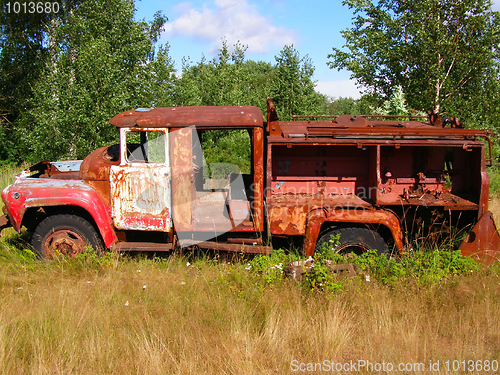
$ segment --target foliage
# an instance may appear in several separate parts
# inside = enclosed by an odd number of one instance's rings
[[[406,95],[410,107],[420,110],[433,110],[437,113],[453,110],[454,114],[464,117],[471,108],[468,102],[472,97],[483,101],[492,99],[484,88],[491,87],[490,79],[498,77],[496,68],[497,64],[496,56],[500,35],[499,31],[500,19],[499,12],[491,12],[491,1],[472,1],[441,0],[409,1],[385,0],[376,2],[355,0],[346,0],[342,3],[352,8],[354,12],[353,27],[341,32],[346,41],[345,49],[333,48],[333,53],[329,55],[331,68],[348,69],[361,85],[368,88],[369,92],[386,98],[392,96],[394,88],[401,86]]]
[[[399,283],[415,282],[424,285],[432,285],[450,276],[463,275],[481,271],[481,266],[471,258],[462,256],[460,251],[450,248],[434,249],[422,248],[417,251],[405,252],[399,256],[377,255],[377,251],[371,250],[361,255],[348,258],[332,252],[338,241],[338,237],[331,236],[329,243],[324,243],[322,249],[314,255],[315,261],[313,270],[306,278],[309,287],[314,289],[342,291],[345,280],[339,279],[337,275],[333,273],[329,267],[331,263],[342,263],[351,262],[357,265],[364,274],[369,275],[369,280],[377,281],[383,284],[392,285]]]
[[[203,152],[207,166],[211,173],[211,178],[219,179],[220,178],[226,178],[229,173],[236,173],[249,174],[251,171],[251,147],[250,136],[247,130],[215,130],[203,132],[201,138]]]
[[[33,14],[22,12],[15,14],[5,12],[6,2],[2,2],[2,10],[0,14],[0,140],[0,160],[19,161],[18,148],[19,140],[15,131],[14,124],[20,113],[27,104],[27,100],[32,96],[32,83],[39,79],[48,51],[47,47],[44,43],[44,35],[41,31],[45,26],[50,24],[52,14],[43,12]]]
[[[285,46],[275,58],[277,63],[275,74],[270,91],[274,103],[281,120],[291,120],[293,115],[304,115],[319,114],[320,112],[322,97],[314,91],[315,83],[312,78],[315,70],[311,60],[308,55],[301,57],[298,51],[292,46]]]
[[[149,106],[153,95],[162,99],[163,95],[156,95],[158,87],[148,87],[141,82],[148,82],[154,73],[159,81],[169,77],[168,72],[172,67],[164,50],[160,50],[159,57],[164,66],[160,71],[150,65],[153,55],[152,45],[166,19],[159,13],[151,24],[133,21],[135,10],[133,0],[113,0],[105,2],[89,1],[83,2],[71,12],[61,14],[60,18],[52,20],[49,29],[44,31],[48,41],[48,53],[40,78],[33,84],[33,95],[29,98],[27,110],[22,113],[18,123],[25,153],[31,161],[47,158],[82,158],[92,150],[116,138],[115,129],[107,122],[113,115],[128,108]]]
[[[350,98],[339,97],[335,99],[326,101],[325,104],[326,109],[325,110],[328,114],[335,115],[351,114],[353,115],[368,114],[369,110],[364,108],[361,101]]]
[[[276,65],[260,61],[248,61],[245,57],[247,46],[237,43],[230,47],[224,39],[217,56],[209,61],[203,57],[198,64],[184,58],[181,76],[176,76],[174,62],[169,55],[169,45],[160,46],[155,53],[154,47],[166,18],[158,11],[150,23],[135,20],[134,0],[115,0],[105,1],[66,1],[60,12],[15,19],[3,13],[0,40],[0,137],[0,160],[27,161],[31,162],[50,159],[81,159],[97,147],[116,142],[117,132],[108,122],[109,118],[120,112],[131,108],[157,106],[221,105],[256,105],[265,113],[267,95],[276,101],[281,118],[285,119],[294,114],[321,114],[325,97],[314,92],[313,65],[308,56],[302,58],[292,46],[286,46],[276,58]],[[212,135],[206,132],[203,141],[208,149],[210,162],[218,162],[221,158],[234,163],[244,170],[249,170],[249,138],[242,132]]]
[[[390,258],[386,256],[377,256],[374,251],[368,252],[353,260],[363,270],[370,273],[377,280],[383,283],[392,285],[396,282],[406,282],[413,280],[421,284],[433,284],[441,281],[449,276],[463,275],[479,271],[481,266],[469,257],[462,257],[460,250],[423,250],[415,252],[404,253],[398,258]]]
[[[281,248],[273,251],[271,255],[259,255],[249,261],[245,267],[245,269],[251,273],[260,276],[266,285],[272,284],[283,281],[285,277],[284,268],[291,262],[299,259],[298,254],[291,252],[286,252]]]
[[[198,64],[194,64],[188,59],[183,60],[182,76],[177,87],[176,103],[183,106],[196,105],[218,106],[239,105],[254,105],[260,107],[263,113],[266,107],[265,99],[269,92],[268,87],[273,77],[274,68],[270,64],[263,62],[245,61],[245,52],[247,47],[237,43],[230,49],[224,39],[223,44],[217,56],[209,62],[204,57]]]
[[[390,99],[385,101],[382,106],[375,109],[375,113],[382,115],[404,115],[408,114],[408,110],[406,101],[404,93],[402,87],[398,86],[395,90]]]
[[[169,50],[170,46],[168,44],[159,47],[154,59],[150,63],[146,65],[145,70],[146,75],[142,81],[138,83],[145,87],[143,90],[146,94],[146,98],[144,101],[144,105],[149,105],[155,107],[170,107],[175,105],[175,97],[178,84],[178,79],[175,74],[174,62],[169,55]]]

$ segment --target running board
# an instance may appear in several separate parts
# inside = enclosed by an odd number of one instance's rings
[[[268,246],[256,245],[250,245],[239,243],[224,243],[208,241],[203,241],[199,242],[187,240],[181,240],[181,246],[184,247],[196,246],[202,249],[208,249],[220,251],[235,252],[242,253],[265,254],[272,254],[272,247]]]
[[[165,252],[172,251],[173,247],[172,243],[161,243],[139,242],[120,242],[115,245],[112,245],[111,248],[112,251],[120,252],[135,251],[161,252]]]

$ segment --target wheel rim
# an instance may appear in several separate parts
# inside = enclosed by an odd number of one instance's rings
[[[78,254],[85,252],[85,247],[88,245],[86,239],[79,233],[70,229],[66,229],[62,230],[59,230],[52,233],[47,236],[44,242],[44,251],[47,258],[51,259],[58,255],[69,257],[74,257]]]

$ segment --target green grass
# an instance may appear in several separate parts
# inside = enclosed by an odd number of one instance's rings
[[[492,168],[488,168],[488,173],[490,180],[490,195],[498,195],[500,192],[500,171],[499,169],[495,167],[490,167]]]

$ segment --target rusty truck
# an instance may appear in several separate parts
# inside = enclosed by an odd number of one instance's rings
[[[375,117],[343,115],[325,119],[313,118],[281,122],[272,101],[268,99],[266,122],[259,108],[252,106],[148,108],[126,111],[111,118],[110,123],[118,128],[121,143],[96,149],[82,161],[40,162],[21,172],[13,184],[2,190],[3,214],[0,218],[0,228],[11,226],[19,232],[23,226],[32,233],[31,245],[40,258],[52,258],[59,254],[73,256],[92,246],[98,253],[107,249],[118,251],[170,251],[178,246],[248,253],[271,253],[273,240],[285,239],[300,247],[305,256],[310,256],[333,237],[336,252],[359,254],[372,249],[379,253],[408,251],[417,238],[428,238],[441,232],[462,234],[460,248],[463,254],[487,263],[497,260],[500,246],[500,238],[488,208],[489,180],[486,168],[491,161],[491,132],[460,127],[457,121],[450,126],[435,115],[426,119],[404,118],[383,119]],[[239,131],[248,134],[250,145],[249,170],[244,173],[236,168],[216,180],[205,160],[201,136],[208,131]]]

